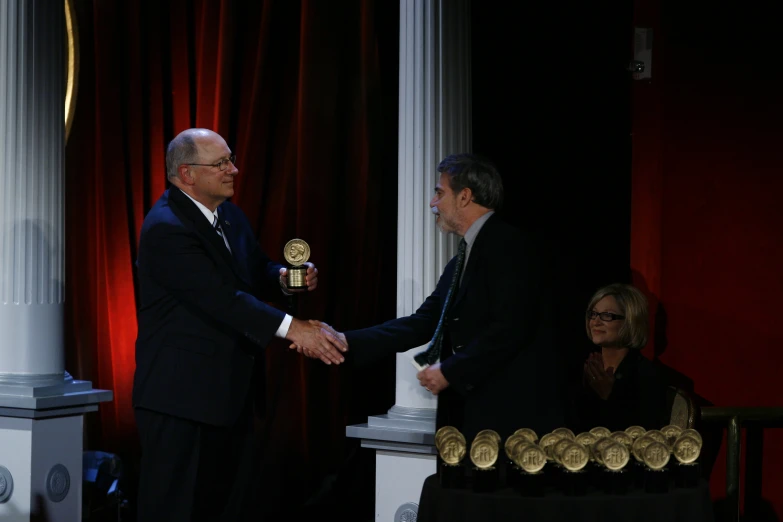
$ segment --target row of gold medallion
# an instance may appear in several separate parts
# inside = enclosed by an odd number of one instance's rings
[[[652,470],[662,470],[668,463],[672,454],[682,464],[694,463],[701,452],[702,438],[696,430],[685,430],[673,424],[658,430],[646,430],[639,426],[632,426],[623,431],[610,432],[607,428],[597,427],[576,436],[569,428],[559,428],[539,438],[533,430],[526,428],[519,429],[505,440],[504,447],[506,457],[524,471],[531,474],[541,472],[548,460],[570,471],[580,471],[591,461],[609,470],[616,471],[622,470],[628,463],[631,455]],[[497,461],[501,437],[494,430],[482,430],[471,442],[470,459],[478,469],[491,469]],[[458,465],[467,453],[467,444],[464,436],[454,427],[447,426],[438,430],[435,440],[441,459],[448,465]]]

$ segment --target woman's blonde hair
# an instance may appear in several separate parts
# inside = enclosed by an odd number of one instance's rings
[[[646,346],[648,338],[648,305],[647,300],[643,293],[633,286],[629,285],[616,283],[601,288],[591,297],[586,312],[592,311],[595,305],[606,296],[613,296],[625,317],[619,332],[620,343],[627,348],[641,349]],[[592,342],[592,337],[589,324],[591,319],[586,313],[585,324],[588,337]]]

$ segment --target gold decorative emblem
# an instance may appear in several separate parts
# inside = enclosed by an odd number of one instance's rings
[[[701,444],[693,437],[686,435],[678,438],[673,446],[673,454],[678,461],[683,464],[689,464],[697,460],[700,454],[701,448]]]
[[[444,438],[439,449],[442,460],[447,464],[454,465],[458,464],[464,457],[466,453],[466,446],[464,440],[454,435],[451,435]]]
[[[492,440],[493,438],[498,445],[501,441],[501,436],[495,431],[490,429],[486,429],[479,432],[474,438],[474,440],[478,439],[485,436],[491,436]]]
[[[486,439],[480,439],[471,445],[470,458],[474,465],[478,468],[484,469],[491,468],[497,460],[498,454],[498,447],[496,443]]]
[[[644,450],[652,443],[656,441],[652,438],[645,435],[635,440],[632,446],[632,452],[635,459],[639,462],[644,462],[644,456],[643,458]]]
[[[533,444],[529,444],[522,449],[517,457],[516,463],[520,468],[529,473],[538,473],[545,465],[547,460],[547,456],[542,448]]]
[[[552,433],[560,435],[573,441],[575,440],[575,436],[573,432],[573,431],[568,428],[564,427],[561,427],[556,429],[552,431]]]
[[[593,457],[597,463],[603,464],[602,455],[603,449],[616,442],[610,437],[606,436],[600,438],[593,444],[592,449]]]
[[[589,432],[584,432],[579,434],[575,436],[575,441],[581,444],[586,447],[592,446],[598,439],[595,435]]]
[[[591,429],[588,431],[597,437],[597,438],[606,437],[610,436],[611,432],[608,428],[602,427],[595,427]]]
[[[292,239],[285,244],[284,251],[284,257],[289,264],[294,267],[303,265],[304,263],[308,261],[310,254],[310,247],[304,240],[298,239]]]
[[[639,426],[631,426],[625,429],[625,433],[627,433],[634,440],[638,439],[646,433],[646,431],[643,427]]]
[[[620,470],[627,465],[630,455],[628,448],[626,445],[618,441],[614,441],[604,447],[601,452],[601,458],[605,466],[612,471],[616,471]]]
[[[628,434],[624,431],[617,431],[610,434],[610,438],[625,445],[625,446],[630,448],[633,443],[634,439]]]
[[[698,441],[700,445],[703,445],[703,440],[701,435],[696,430],[692,429],[687,429],[682,431],[682,433],[677,437],[680,438],[684,436],[690,436],[694,438]]]
[[[534,443],[538,441],[539,439],[538,435],[532,429],[526,428],[520,428],[514,432],[514,435],[521,435],[527,438],[530,442]]]
[[[582,444],[575,442],[571,442],[563,451],[560,458],[562,464],[568,471],[578,471],[584,468],[587,464],[589,460],[588,450]]]
[[[516,444],[520,441],[530,442],[523,436],[515,433],[507,438],[504,444],[504,448],[506,456],[513,461],[515,457],[514,449]]]
[[[448,434],[453,433],[459,433],[456,427],[450,426],[443,426],[436,431],[435,438],[435,443],[436,447],[439,447],[439,444],[444,437]]]
[[[666,444],[659,442],[653,442],[644,449],[643,457],[644,462],[651,470],[660,470],[664,468],[670,459],[670,453]]]
[[[683,429],[676,425],[667,425],[660,430],[666,438],[667,445],[672,446],[674,442],[679,436],[682,433]]]
[[[544,450],[546,455],[551,459],[553,458],[551,454],[551,447],[555,445],[556,443],[562,439],[562,436],[554,433],[549,433],[542,436],[538,443],[539,447],[540,447]]]
[[[667,444],[667,437],[659,430],[650,430],[645,433],[645,436],[651,438],[655,441],[660,443]]]
[[[569,445],[574,443],[574,441],[568,438],[562,438],[556,443],[552,447],[552,455],[554,460],[559,463],[562,463],[561,459],[562,455],[565,450]]]

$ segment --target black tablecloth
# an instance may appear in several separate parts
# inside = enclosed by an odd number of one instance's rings
[[[583,496],[568,496],[556,490],[549,491],[543,497],[525,497],[509,487],[490,493],[477,493],[470,489],[446,489],[441,486],[437,475],[432,475],[425,480],[420,500],[417,522],[452,522],[539,521],[638,522],[712,522],[714,518],[708,483],[702,479],[696,487],[671,489],[668,493],[647,493],[639,489],[632,489],[623,495],[609,495],[590,487]]]

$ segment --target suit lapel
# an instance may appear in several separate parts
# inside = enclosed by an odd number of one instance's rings
[[[216,255],[220,259],[242,280],[249,284],[247,277],[240,268],[234,256],[228,250],[223,240],[196,205],[176,187],[169,188],[169,201],[172,203],[171,208],[183,218],[183,222],[187,222],[210,248]],[[229,242],[235,254],[239,254],[231,240],[229,237]],[[224,235],[226,232],[224,227]]]

